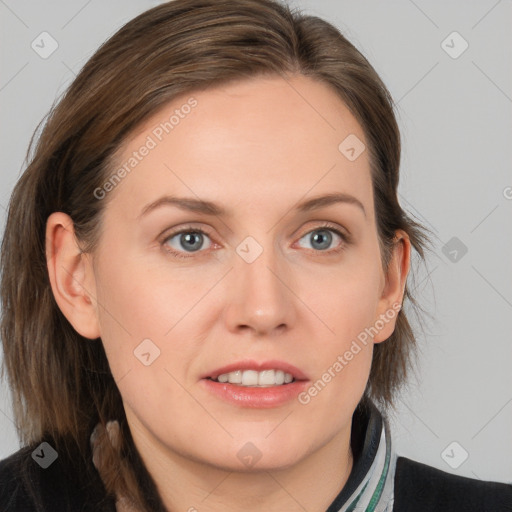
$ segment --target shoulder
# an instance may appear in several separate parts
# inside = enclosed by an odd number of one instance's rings
[[[460,512],[501,512],[512,511],[512,483],[503,483],[479,480],[452,474],[405,457],[398,457],[396,466],[394,490],[394,512]]]
[[[5,512],[108,512],[115,511],[115,501],[106,495],[102,482],[92,463],[88,466],[82,463],[79,456],[66,455],[62,452],[50,452],[52,444],[48,446],[38,443],[23,448],[0,461],[0,511]]]
[[[27,449],[25,448],[0,461],[0,510],[11,511],[29,511],[36,510],[36,505],[30,496],[30,492],[26,487],[21,476],[22,471],[20,463],[27,454]]]

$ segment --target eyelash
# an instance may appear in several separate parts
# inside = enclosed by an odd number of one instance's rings
[[[299,239],[299,240],[316,231],[328,230],[333,232],[342,239],[341,245],[337,248],[326,251],[316,251],[312,249],[311,250],[322,255],[331,255],[340,253],[348,246],[352,243],[352,239],[348,234],[341,231],[329,222],[325,222],[319,226],[303,234]],[[180,259],[188,259],[195,256],[193,255],[197,253],[189,253],[189,255],[185,255],[186,253],[170,249],[166,242],[178,235],[185,233],[199,233],[210,237],[210,234],[204,229],[191,226],[187,226],[179,230],[166,235],[161,244],[165,252],[166,252],[173,257]],[[196,251],[199,253],[203,251]]]

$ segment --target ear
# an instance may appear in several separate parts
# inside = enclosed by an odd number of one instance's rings
[[[396,230],[392,253],[388,267],[385,272],[383,289],[378,306],[378,316],[375,322],[376,326],[384,324],[374,337],[374,343],[379,343],[389,338],[394,331],[398,314],[402,304],[405,290],[406,281],[410,267],[410,251],[411,245],[409,237],[405,231],[401,230]]]
[[[86,338],[93,339],[100,337],[99,324],[97,314],[95,284],[93,270],[88,255],[83,253],[76,240],[73,222],[69,216],[61,212],[55,212],[48,217],[46,229],[46,256],[50,282],[55,299],[61,311],[77,332]]]

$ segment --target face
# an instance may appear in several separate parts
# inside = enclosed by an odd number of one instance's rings
[[[368,380],[374,343],[385,340],[393,331],[396,312],[391,305],[402,297],[398,287],[392,287],[382,267],[376,227],[368,149],[354,157],[367,142],[363,131],[347,108],[330,88],[309,78],[297,76],[287,81],[280,78],[258,78],[182,96],[165,107],[139,128],[117,155],[118,183],[107,184],[97,194],[106,204],[99,247],[89,261],[94,314],[114,378],[122,395],[130,427],[139,445],[155,448],[173,456],[231,470],[250,470],[247,456],[259,458],[257,469],[289,468],[338,439],[349,439],[351,418]],[[308,203],[313,198],[340,193],[341,201]],[[182,204],[161,199],[165,196],[190,199]]]

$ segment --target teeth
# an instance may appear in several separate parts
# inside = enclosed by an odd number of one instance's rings
[[[258,384],[258,372],[256,371],[251,370],[247,370],[242,372],[242,385],[245,386],[254,386]]]
[[[242,384],[242,371],[238,370],[227,374],[229,382],[233,384]]]
[[[258,385],[262,386],[269,385],[275,385],[276,383],[275,372],[274,370],[267,370],[260,372],[258,376]]]
[[[294,380],[292,375],[281,370],[274,370],[273,369],[259,372],[254,370],[239,370],[224,374],[219,375],[216,380],[221,383],[226,383],[237,384],[242,386],[255,387],[266,387],[286,384],[290,383]]]

